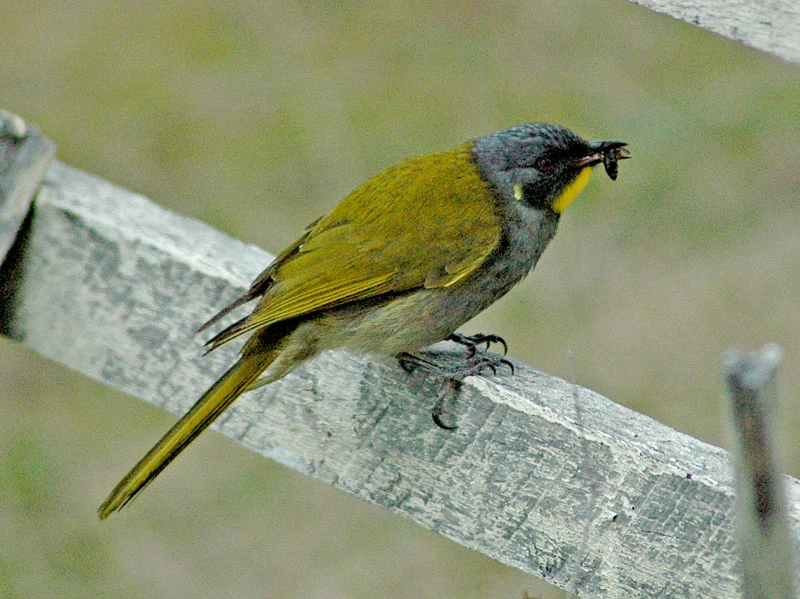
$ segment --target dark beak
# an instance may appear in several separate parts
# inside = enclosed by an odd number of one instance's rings
[[[627,142],[615,141],[602,141],[598,142],[590,142],[589,145],[592,150],[596,152],[604,153],[620,148],[627,146]]]
[[[577,166],[581,167],[592,166],[603,163],[607,174],[613,180],[617,179],[618,169],[618,161],[630,158],[629,152],[623,148],[628,145],[626,142],[616,141],[603,141],[599,142],[589,142],[591,153],[587,156],[578,161]]]

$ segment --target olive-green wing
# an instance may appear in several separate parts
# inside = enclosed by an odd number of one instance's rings
[[[356,189],[327,215],[314,224],[263,273],[250,289],[261,287],[262,299],[251,315],[231,326],[209,342],[212,349],[240,335],[281,321],[352,302],[418,288],[446,287],[455,283],[478,268],[499,243],[501,227],[494,198],[471,159],[471,142],[451,151],[408,160],[385,171]]]

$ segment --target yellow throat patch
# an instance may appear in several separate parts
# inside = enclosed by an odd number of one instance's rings
[[[591,175],[592,167],[584,167],[574,181],[567,185],[558,197],[554,200],[552,207],[555,212],[560,214],[568,207],[587,184]]]

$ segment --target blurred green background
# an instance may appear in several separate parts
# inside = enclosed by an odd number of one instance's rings
[[[550,373],[570,378],[569,349],[576,355],[578,382],[679,430],[724,447],[727,443],[719,354],[734,344],[753,348],[768,340],[783,345],[786,363],[780,374],[782,435],[792,449],[800,444],[800,307],[800,68],[620,1],[411,3],[161,2],[5,2],[0,28],[0,106],[39,126],[59,147],[58,158],[275,253],[361,181],[404,157],[448,148],[476,136],[532,119],[563,123],[585,137],[628,140],[635,159],[621,164],[617,183],[599,173],[562,220],[560,231],[532,276],[465,330],[499,332],[509,341],[511,355]],[[101,525],[94,510],[116,481],[175,420],[172,416],[46,361],[4,338],[0,341],[0,595],[10,597],[520,597],[523,592],[562,597],[544,584],[248,452],[216,434],[206,434],[125,512]],[[800,449],[787,452],[785,469],[800,473]]]

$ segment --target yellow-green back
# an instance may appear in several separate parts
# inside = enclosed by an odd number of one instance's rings
[[[471,158],[472,141],[453,150],[410,159],[388,169],[359,186],[328,214],[314,223],[290,249],[284,252],[265,274],[271,279],[259,307],[248,317],[228,330],[215,341],[216,346],[247,332],[285,320],[342,304],[422,287],[442,287],[452,285],[475,270],[495,248],[500,240],[501,228],[494,197]]]

